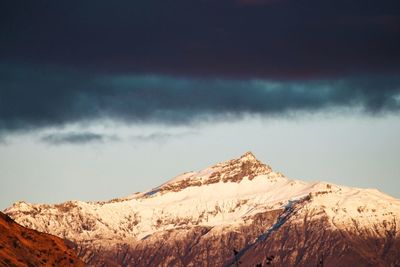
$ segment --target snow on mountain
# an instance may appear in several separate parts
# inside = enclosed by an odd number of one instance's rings
[[[198,227],[210,229],[213,234],[217,235],[225,231],[234,231],[248,225],[253,225],[258,215],[279,210],[285,210],[286,206],[294,201],[302,202],[292,221],[303,220],[302,211],[315,211],[313,217],[324,216],[329,222],[327,228],[371,232],[375,235],[382,236],[389,230],[399,237],[400,201],[373,189],[362,189],[340,186],[324,182],[315,182],[309,183],[288,178],[256,159],[250,151],[239,158],[220,163],[197,172],[189,172],[176,177],[156,188],[124,198],[103,202],[92,202],[70,201],[58,205],[35,204],[18,202],[4,211],[22,225],[44,232],[50,233],[91,247],[100,246],[105,247],[121,244],[136,243],[169,231]]]

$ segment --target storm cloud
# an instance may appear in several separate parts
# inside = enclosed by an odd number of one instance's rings
[[[160,75],[103,75],[39,66],[2,65],[0,81],[0,131],[4,133],[13,131],[62,126],[71,123],[81,123],[109,119],[124,123],[143,123],[186,124],[196,121],[223,118],[227,116],[239,117],[245,115],[279,116],[299,112],[316,112],[334,109],[352,108],[359,109],[367,114],[382,114],[388,112],[398,112],[400,108],[400,76],[356,76],[339,79],[297,80],[225,79],[184,77]],[[79,141],[85,139],[97,139],[102,137],[94,136],[69,136],[58,139],[50,137],[46,141],[61,142],[68,139]]]
[[[0,3],[0,137],[15,131],[23,131],[62,126],[71,123],[88,123],[104,119],[109,119],[128,124],[139,123],[183,124],[229,117],[238,118],[244,115],[279,116],[294,113],[356,108],[368,114],[380,114],[399,111],[400,61],[400,6],[397,0],[374,1],[370,0],[299,1],[293,0],[237,0],[165,1],[155,0],[141,1],[59,1],[55,2],[40,0],[29,2],[16,0]]]

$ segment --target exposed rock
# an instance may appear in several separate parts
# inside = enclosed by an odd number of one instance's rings
[[[16,223],[8,216],[0,212],[0,266],[84,266],[84,264],[77,256],[71,246],[75,246],[71,242],[62,240],[58,237],[28,229]]]

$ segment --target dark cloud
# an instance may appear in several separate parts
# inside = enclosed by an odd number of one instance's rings
[[[5,136],[8,132],[60,126],[70,123],[84,123],[106,118],[126,123],[149,122],[173,124],[227,116],[237,117],[245,114],[280,115],[300,111],[311,112],[337,108],[360,107],[365,113],[378,114],[399,111],[400,57],[400,5],[398,0],[301,0],[188,0],[106,1],[24,1],[16,0],[0,2],[0,136]]]
[[[55,133],[49,134],[42,136],[40,140],[43,142],[53,145],[68,144],[74,144],[78,145],[83,144],[100,142],[112,140],[115,140],[115,137],[106,135],[89,132],[69,132],[67,133]]]
[[[4,132],[61,126],[71,123],[83,123],[105,119],[109,119],[125,123],[135,123],[150,122],[168,124],[184,124],[199,120],[204,120],[227,116],[239,117],[246,114],[255,114],[268,116],[281,115],[299,111],[312,112],[344,108],[359,108],[368,114],[381,114],[387,112],[398,112],[400,108],[400,76],[377,75],[348,77],[339,79],[299,80],[290,81],[251,79],[242,80],[185,78],[159,75],[97,75],[40,66],[0,65],[0,132]],[[101,136],[91,136],[93,140]],[[82,137],[76,136],[78,141]]]
[[[107,73],[155,73],[233,78],[281,78],[285,79],[336,76],[365,73],[400,73],[400,36],[399,31],[400,5],[398,0],[326,0],[200,0],[188,1],[184,0],[112,1],[52,1],[39,0],[27,1],[2,1],[0,8],[0,58],[5,60],[86,68]]]

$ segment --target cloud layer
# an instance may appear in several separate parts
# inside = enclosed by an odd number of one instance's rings
[[[27,3],[17,0],[0,3],[0,137],[12,132],[108,119],[126,123],[151,122],[166,124],[183,124],[231,116],[236,118],[248,114],[275,116],[301,111],[310,112],[346,108],[358,108],[370,114],[399,111],[400,64],[400,12],[398,0],[375,1],[371,0],[336,0],[332,1],[308,0],[249,0],[192,1],[176,0],[120,1],[111,3],[107,1],[64,1],[52,2],[41,0]]]
[[[104,119],[110,119],[125,123],[145,123],[150,122],[166,124],[184,124],[199,120],[205,120],[230,116],[238,117],[249,114],[269,116],[283,115],[299,111],[312,112],[344,108],[357,108],[369,114],[375,114],[387,112],[398,112],[400,108],[400,76],[356,76],[339,79],[299,80],[282,81],[274,80],[246,79],[242,80],[203,78],[188,78],[160,75],[99,75],[37,66],[1,65],[0,90],[0,129],[3,133],[12,131],[61,126],[69,123],[86,122]],[[87,139],[87,136],[74,136],[77,141]],[[97,138],[91,135],[89,139]]]

